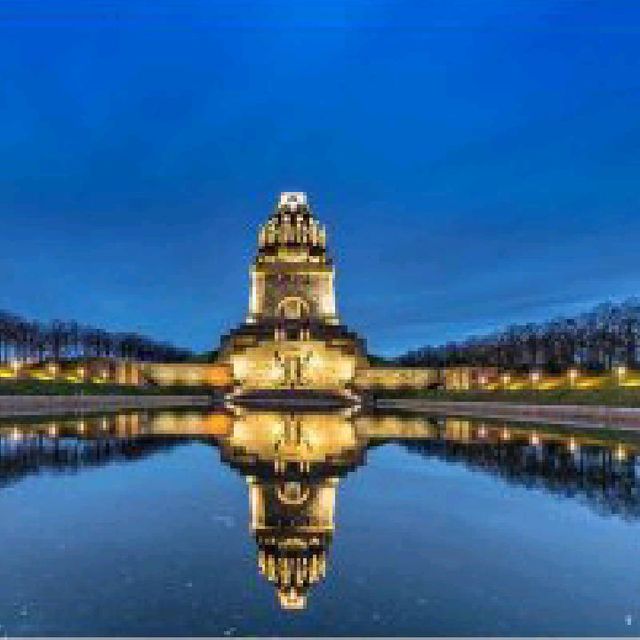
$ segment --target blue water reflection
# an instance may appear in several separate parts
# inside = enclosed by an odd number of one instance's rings
[[[640,629],[640,578],[637,573],[640,502],[637,464],[640,439],[635,433],[395,415],[303,414],[235,411],[206,413],[137,413],[0,424],[0,546],[3,550],[0,589],[0,635],[567,635],[637,635]]]

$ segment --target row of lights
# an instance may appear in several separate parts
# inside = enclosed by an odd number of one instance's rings
[[[614,451],[614,457],[619,461],[625,460],[627,456],[627,451],[622,444],[619,444]],[[539,434],[534,432],[529,435],[529,442],[531,446],[538,446],[542,443]],[[567,445],[568,450],[572,453],[576,453],[579,447],[574,437],[571,437]],[[500,438],[504,441],[509,441],[511,438],[511,432],[505,428],[500,431]],[[479,439],[486,439],[488,436],[488,430],[484,427],[480,427],[477,432]]]
[[[15,426],[9,433],[9,439],[16,442],[29,438],[30,436],[37,435],[38,432],[32,433],[27,432]],[[46,430],[47,437],[54,438],[58,437],[60,433],[58,425],[51,425]],[[81,435],[86,433],[87,429],[87,422],[83,419],[78,422],[76,426],[76,431]],[[99,428],[103,431],[108,431],[110,428],[110,424],[108,418],[104,417],[100,421]]]
[[[17,378],[23,366],[27,362],[22,362],[18,360],[12,360],[10,363],[10,367],[15,377]],[[56,377],[60,372],[60,366],[56,363],[51,363],[47,365],[47,371],[51,376]],[[76,371],[76,376],[83,381],[86,377],[87,371],[85,367],[79,366]],[[102,370],[99,374],[99,379],[106,380],[109,376],[109,370]]]
[[[626,366],[618,366],[613,369],[614,373],[618,380],[622,380],[626,377],[628,370]],[[575,383],[579,376],[579,371],[574,368],[567,370],[567,376],[571,383]],[[538,384],[542,379],[542,373],[539,371],[533,371],[528,375],[533,384]],[[506,385],[511,382],[511,374],[505,373],[500,376],[500,380],[502,384]],[[478,380],[480,385],[486,385],[490,382],[489,377],[485,375],[481,375]]]

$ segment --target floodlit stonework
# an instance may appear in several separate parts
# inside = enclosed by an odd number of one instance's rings
[[[177,386],[181,385],[226,387],[232,384],[231,374],[228,367],[223,365],[214,365],[207,363],[180,363],[176,364],[156,363],[145,363],[140,365],[140,369],[145,378],[161,386]]]
[[[336,392],[408,387],[422,387],[438,384],[441,374],[436,369],[386,368],[369,366],[364,340],[341,323],[337,309],[335,291],[335,268],[327,247],[327,231],[315,218],[305,193],[284,191],[266,223],[259,229],[257,253],[250,270],[249,310],[244,323],[222,339],[218,364],[229,365],[235,389],[240,392],[282,389],[303,389]]]
[[[219,362],[230,366],[234,383],[241,391],[288,389],[342,390],[355,384],[356,370],[368,367],[364,341],[340,323],[337,311],[334,286],[335,268],[327,250],[327,233],[314,216],[303,193],[284,192],[271,215],[259,231],[257,254],[250,271],[249,311],[245,323],[222,339]]]
[[[365,341],[341,323],[336,304],[334,263],[328,251],[326,229],[316,218],[309,205],[307,195],[300,192],[283,192],[271,214],[259,230],[257,252],[251,266],[248,312],[244,322],[221,339],[217,362],[208,364],[139,363],[136,371],[127,373],[126,379],[145,381],[164,386],[173,385],[207,386],[233,391],[234,395],[263,391],[286,390],[310,390],[350,396],[361,391],[425,387],[445,385],[450,388],[463,388],[469,384],[469,374],[448,370],[371,366],[366,353]]]
[[[356,370],[355,377],[355,386],[360,389],[373,389],[377,388],[394,389],[399,389],[408,387],[413,388],[425,388],[439,384],[442,375],[438,369],[427,369],[403,367],[374,367],[366,366]]]

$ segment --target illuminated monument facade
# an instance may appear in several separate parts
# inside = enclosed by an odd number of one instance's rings
[[[443,370],[370,366],[364,341],[340,322],[336,305],[334,264],[328,251],[326,229],[314,216],[305,193],[284,191],[272,213],[259,230],[257,254],[250,268],[250,291],[248,312],[244,323],[222,338],[216,363],[146,363],[139,366],[138,378],[160,385],[198,384],[230,390],[233,396],[279,390],[325,392],[353,399],[362,391],[403,387],[418,388],[449,382]]]
[[[326,247],[326,230],[313,216],[304,193],[282,193],[278,206],[267,222],[260,228],[258,253],[251,270],[251,289],[247,322],[256,323],[271,320],[314,320],[330,324],[338,324],[334,286],[334,268]]]
[[[234,383],[244,391],[274,389],[305,389],[344,390],[354,383],[357,370],[368,367],[364,342],[340,323],[337,313],[334,284],[335,273],[333,263],[327,251],[326,230],[314,217],[304,193],[286,192],[281,194],[277,207],[259,231],[258,250],[250,271],[250,287],[249,310],[245,323],[223,338],[218,363],[230,365]]]
[[[89,380],[129,385],[200,386],[216,389],[230,399],[267,391],[273,397],[276,391],[313,391],[358,402],[366,393],[405,388],[444,387],[450,389],[467,389],[484,381],[497,380],[497,370],[474,367],[427,368],[372,366],[367,356],[364,340],[341,323],[336,305],[334,264],[328,251],[326,229],[315,217],[303,192],[283,192],[271,215],[259,230],[257,254],[250,268],[249,309],[244,323],[222,338],[216,362],[137,362],[99,357],[78,367],[77,362],[57,363],[55,374],[41,367],[33,367],[33,373],[43,380],[57,376],[74,381]]]

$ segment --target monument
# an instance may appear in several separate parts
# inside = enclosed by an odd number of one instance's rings
[[[327,248],[327,230],[315,219],[304,192],[283,192],[275,209],[259,232],[257,255],[250,269],[250,285],[249,308],[245,322],[222,339],[218,363],[230,365],[235,385],[244,392],[256,390],[292,390],[311,389],[327,391],[343,391],[353,384],[357,369],[368,366],[364,341],[340,322],[337,311],[334,285],[335,269]]]
[[[336,304],[334,263],[327,247],[327,231],[314,215],[305,192],[283,192],[271,214],[259,230],[256,256],[251,265],[248,312],[243,323],[222,338],[216,361],[212,363],[147,363],[139,366],[139,379],[160,385],[202,385],[226,390],[235,400],[258,395],[274,397],[320,394],[350,401],[365,391],[404,388],[423,388],[442,384],[448,379],[443,370],[402,367],[372,366],[367,356],[365,341],[341,322]]]

